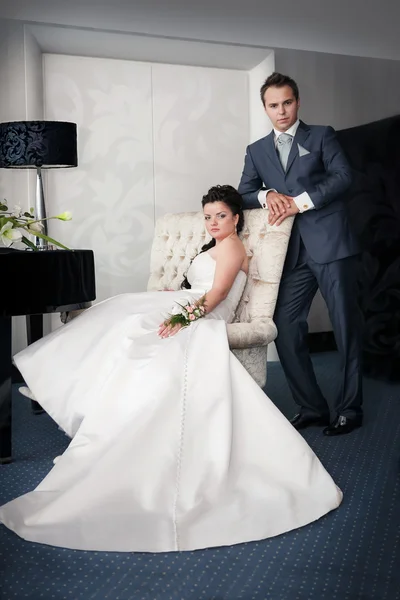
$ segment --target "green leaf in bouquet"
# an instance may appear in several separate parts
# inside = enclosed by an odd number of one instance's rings
[[[34,250],[37,251],[38,249],[35,245],[35,244],[30,241],[26,236],[22,236],[21,242],[22,242],[29,247]]]
[[[10,220],[9,217],[5,216],[0,216],[0,229]]]
[[[176,326],[178,324],[182,325],[184,328],[187,324],[187,319],[181,314],[176,314],[178,315],[173,315],[169,318],[169,322],[172,327]]]
[[[42,233],[37,232],[35,231],[29,232],[36,237],[43,239],[61,248],[66,250],[70,250],[71,249],[64,245],[50,237]]]

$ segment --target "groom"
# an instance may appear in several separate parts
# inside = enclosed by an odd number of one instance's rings
[[[347,433],[362,425],[362,408],[360,315],[357,303],[356,274],[359,250],[347,218],[344,194],[351,182],[351,171],[332,127],[307,125],[298,119],[299,93],[297,84],[289,76],[273,73],[264,83],[260,91],[265,110],[273,125],[273,131],[267,136],[248,146],[239,190],[244,200],[244,208],[268,208],[268,222],[278,225],[289,216],[295,216],[280,287],[274,319],[278,330],[276,344],[281,363],[299,412],[290,422],[298,429],[312,425],[326,425],[322,433],[329,436]],[[341,367],[340,390],[333,407],[334,417],[331,422],[329,408],[316,380],[307,345],[307,318],[312,301],[319,287],[326,302],[340,355]]]

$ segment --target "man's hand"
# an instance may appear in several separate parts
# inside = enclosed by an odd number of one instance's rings
[[[269,191],[266,197],[266,202],[269,210],[268,221],[271,224],[275,223],[278,218],[286,213],[287,210],[290,209],[292,198],[283,194],[277,193],[279,192]]]
[[[287,217],[296,215],[299,211],[298,207],[294,201],[291,197],[280,194],[276,194],[275,192],[269,192],[267,196],[267,202],[268,204],[268,199],[271,194],[280,196],[284,198],[286,203],[284,210],[279,213],[276,209],[273,215],[271,209],[269,211],[268,221],[270,225],[276,224],[278,227]]]

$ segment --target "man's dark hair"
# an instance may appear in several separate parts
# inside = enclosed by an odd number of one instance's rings
[[[271,87],[279,87],[288,86],[292,89],[294,96],[297,102],[299,99],[299,91],[298,87],[296,83],[293,79],[286,75],[281,74],[276,71],[269,76],[261,87],[260,94],[263,105],[265,105],[264,100],[264,95],[267,89]]]

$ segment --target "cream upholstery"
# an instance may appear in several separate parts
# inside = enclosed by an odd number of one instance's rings
[[[250,260],[248,281],[236,313],[235,321],[227,326],[228,336],[230,346],[236,356],[261,387],[265,385],[267,361],[267,345],[275,339],[277,332],[273,319],[279,284],[293,221],[293,217],[286,219],[279,227],[267,225],[267,211],[261,209],[245,210],[245,224],[241,236]],[[147,290],[179,289],[191,261],[201,248],[209,239],[204,227],[203,214],[199,213],[166,214],[157,221],[151,255],[150,276]]]
[[[293,221],[293,217],[286,219],[279,227],[267,225],[267,211],[262,209],[244,210],[245,224],[241,236],[250,260],[248,280],[233,323],[227,326],[229,344],[233,352],[259,385],[263,387],[266,381],[267,357],[267,345],[275,339],[277,332],[273,319],[279,284]],[[166,214],[157,221],[151,255],[150,274],[147,290],[179,289],[191,261],[209,239],[204,227],[203,214],[199,213]],[[79,310],[66,314],[62,322],[68,322],[83,311]]]

